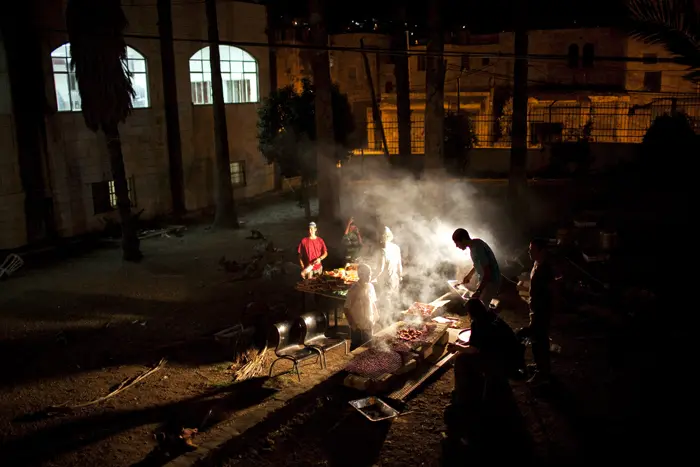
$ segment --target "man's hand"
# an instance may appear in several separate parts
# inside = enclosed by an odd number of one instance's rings
[[[321,263],[321,262],[320,258],[318,258],[314,260],[313,263],[315,265],[317,265]]]

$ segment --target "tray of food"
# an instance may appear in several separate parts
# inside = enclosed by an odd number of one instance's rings
[[[397,326],[396,335],[397,339],[407,342],[426,342],[430,340],[435,329],[436,329],[437,325],[432,323],[426,324],[420,324],[416,325],[408,323],[401,323]]]
[[[375,422],[393,418],[399,415],[399,412],[394,409],[379,398],[373,396],[357,400],[351,401],[348,403],[370,421]]]
[[[425,318],[429,318],[433,316],[438,307],[428,304],[418,302],[414,302],[404,313],[406,314],[413,315]]]

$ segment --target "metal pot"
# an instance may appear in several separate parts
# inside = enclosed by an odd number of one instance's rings
[[[600,246],[603,251],[608,251],[612,250],[617,247],[618,239],[617,232],[606,230],[600,231]]]

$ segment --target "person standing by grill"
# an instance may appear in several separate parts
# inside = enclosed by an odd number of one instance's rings
[[[360,264],[358,267],[358,276],[359,280],[350,288],[347,294],[344,306],[344,312],[351,330],[351,345],[353,349],[363,345],[372,338],[373,329],[378,317],[377,299],[374,286],[370,281],[371,277],[371,268],[366,264]]]
[[[501,278],[500,268],[493,252],[489,245],[481,239],[475,238],[471,238],[466,229],[459,228],[454,231],[452,238],[457,248],[462,250],[469,249],[473,267],[467,275],[463,278],[462,284],[466,287],[476,273],[478,284],[476,290],[471,298],[480,299],[487,308],[490,306],[491,300],[497,296],[500,290]]]
[[[364,243],[359,229],[355,223],[354,218],[350,217],[347,224],[342,241],[345,247],[346,251],[345,259],[347,263],[355,263],[359,256]]]
[[[327,257],[328,253],[324,240],[316,235],[317,231],[317,227],[315,222],[309,223],[309,236],[302,239],[298,247],[298,257],[301,268],[301,277],[304,279],[309,279],[313,277],[321,275],[323,271],[322,265],[322,261]]]
[[[458,352],[454,365],[455,385],[451,404],[445,409],[445,419],[450,435],[457,435],[458,438],[465,437],[473,441],[479,434],[481,423],[487,414],[484,402],[495,401],[503,392],[510,390],[507,379],[519,379],[523,376],[524,358],[524,348],[509,325],[477,299],[471,298],[464,304],[464,309],[471,321],[471,334],[468,344],[458,342],[450,346],[450,352]]]
[[[391,313],[397,311],[400,306],[400,286],[403,276],[403,269],[400,246],[393,242],[394,237],[392,232],[388,227],[384,227],[384,231],[382,235],[382,247],[379,265],[379,271],[374,280],[379,284],[381,298],[386,304],[387,311]]]
[[[533,239],[529,246],[529,254],[534,263],[530,274],[529,307],[529,313],[530,321],[528,326],[518,331],[518,337],[523,341],[530,341],[536,370],[528,382],[534,384],[540,384],[548,381],[550,377],[550,345],[549,332],[551,319],[554,307],[554,290],[555,274],[547,250],[547,241],[542,239]]]

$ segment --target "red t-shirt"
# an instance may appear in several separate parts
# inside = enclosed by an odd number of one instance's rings
[[[302,239],[298,247],[298,253],[301,255],[303,263],[308,266],[312,261],[320,257],[327,252],[325,242],[319,236],[313,239],[307,237]],[[313,270],[317,270],[321,268],[321,264],[317,264],[313,266]]]

